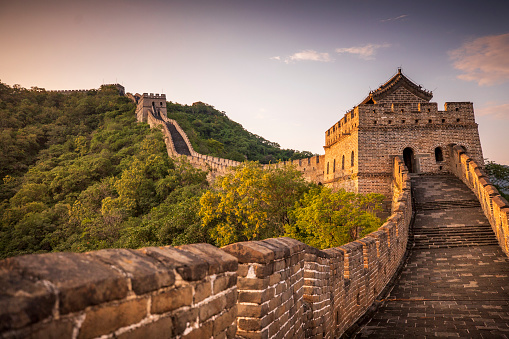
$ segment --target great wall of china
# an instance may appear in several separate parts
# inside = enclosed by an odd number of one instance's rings
[[[414,179],[458,178],[474,193],[501,249],[509,257],[509,204],[500,195],[483,171],[482,154],[472,121],[456,120],[474,118],[471,105],[449,103],[445,111],[466,114],[459,118],[442,113],[438,122],[429,116],[421,126],[418,111],[426,112],[423,100],[429,100],[429,94],[416,92],[399,74],[370,95],[370,99],[345,116],[345,121],[355,119],[349,130],[340,130],[338,137],[326,142],[326,155],[292,162],[308,179],[335,187],[344,187],[359,191],[382,191],[392,198],[391,215],[380,229],[363,238],[336,248],[318,250],[290,238],[281,238],[235,243],[219,249],[209,244],[141,248],[137,250],[115,249],[84,253],[51,253],[13,257],[0,262],[1,309],[0,314],[0,337],[5,338],[213,338],[335,338],[352,335],[376,305],[387,303],[386,296],[394,286],[393,282],[416,242],[412,227],[415,210],[412,203]],[[136,96],[138,120],[163,129],[169,156],[187,153],[179,148],[187,147],[192,165],[221,174],[240,163],[197,154],[178,124],[166,116],[165,95]],[[362,125],[362,119],[380,125],[387,138],[394,140],[394,132],[408,139],[395,141],[388,155],[380,151],[384,135],[373,133],[375,128]],[[362,144],[369,142],[365,137],[352,138],[356,134],[364,130],[376,135],[378,164],[365,155]],[[398,108],[379,110],[387,94],[395,94],[392,101],[411,100],[406,113]],[[475,324],[472,331],[503,331],[505,326],[480,328]],[[360,333],[373,337],[380,326],[366,327]],[[498,313],[509,314],[509,302],[499,306],[492,305]],[[474,241],[458,245],[474,249],[484,245]],[[455,206],[464,204],[460,213],[467,213],[471,205],[460,200]],[[404,326],[385,321],[395,331],[405,331]],[[384,116],[364,118],[361,112],[379,113]],[[427,254],[445,245],[430,244]],[[509,263],[498,257],[498,262],[507,270]],[[409,118],[401,113],[411,115],[412,126],[404,125]],[[345,146],[333,148],[338,141],[345,142]],[[176,130],[183,140],[172,138]],[[417,185],[419,195],[428,194]],[[387,126],[398,118],[398,126]],[[440,194],[441,186],[432,187]],[[506,291],[502,296],[509,301]],[[417,298],[415,302],[427,302]]]

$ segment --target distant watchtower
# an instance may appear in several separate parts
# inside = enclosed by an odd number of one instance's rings
[[[144,93],[137,101],[136,115],[139,122],[147,122],[148,112],[151,111],[155,118],[162,117],[162,116],[167,117],[166,99],[166,95],[162,94]]]
[[[473,104],[469,102],[447,102],[443,111],[439,111],[436,103],[430,102],[433,93],[425,90],[411,81],[398,69],[396,74],[377,89],[373,91],[357,106],[347,113],[325,133],[325,157],[324,182],[327,186],[342,188],[361,193],[373,192],[388,193],[391,186],[392,160],[394,156],[402,156],[411,173],[439,173],[448,171],[449,146],[457,144],[465,147],[472,158],[479,164],[484,164],[477,125],[474,117]]]

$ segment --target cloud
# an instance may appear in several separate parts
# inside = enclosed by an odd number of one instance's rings
[[[409,16],[405,14],[395,17],[381,20],[380,21],[380,22],[384,22],[395,21],[403,19]]]
[[[480,116],[489,116],[495,118],[493,119],[502,120],[509,120],[509,103],[504,103],[506,104],[498,104],[500,105],[493,104],[483,107],[479,108],[476,110],[476,114]]]
[[[305,51],[298,52],[286,58],[284,62],[289,63],[296,61],[309,61],[330,62],[334,60],[330,57],[329,53],[320,53],[313,50],[303,50]]]
[[[389,44],[367,44],[363,46],[352,47],[346,48],[338,48],[337,47],[336,52],[340,54],[347,53],[358,55],[361,59],[368,60],[373,60],[376,53],[378,49],[382,48],[386,48],[392,46]]]
[[[303,50],[287,57],[283,59],[279,56],[269,58],[273,60],[283,61],[288,64],[299,61],[311,61],[328,62],[332,62],[333,60],[329,54],[330,53],[320,53],[316,51],[312,50]]]
[[[509,33],[504,34],[481,37],[469,42],[464,43],[460,48],[449,51],[448,54],[454,62],[454,67],[464,73],[457,78],[468,81],[475,81],[481,86],[489,86],[502,83],[509,80]]]

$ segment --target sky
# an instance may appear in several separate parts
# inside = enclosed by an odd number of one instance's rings
[[[169,1],[157,0],[44,0],[0,1],[0,81],[9,85],[19,84],[27,88],[34,86],[48,89],[89,89],[116,82],[123,84],[129,93],[165,93],[168,101],[189,104],[200,101],[210,104],[250,131],[286,148],[324,154],[325,131],[381,84],[394,75],[400,66],[407,77],[432,92],[440,110],[447,101],[473,101],[485,159],[509,165],[509,7],[509,1],[432,0],[424,1],[407,1],[357,0],[353,1],[245,0]]]

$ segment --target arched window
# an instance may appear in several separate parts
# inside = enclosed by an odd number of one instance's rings
[[[327,162],[327,174],[329,174],[329,162]]]
[[[342,170],[346,169],[345,168],[345,157],[343,154],[342,159]]]
[[[355,159],[354,155],[354,151],[352,151],[351,154],[351,167],[355,166],[354,165],[354,161]]]
[[[435,147],[435,156],[436,162],[440,162],[444,161],[442,148],[441,147],[437,147],[436,149]]]

